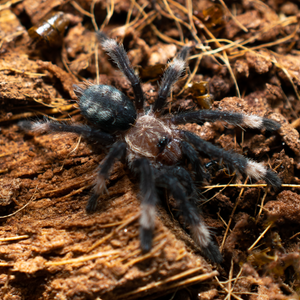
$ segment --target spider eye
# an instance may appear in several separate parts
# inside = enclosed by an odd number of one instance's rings
[[[172,140],[169,137],[165,136],[166,137],[162,137],[157,144],[158,150],[159,148],[159,152],[161,152],[165,149],[166,145]]]

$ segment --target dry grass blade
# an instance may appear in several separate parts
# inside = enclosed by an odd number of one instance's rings
[[[40,73],[24,72],[23,70],[19,70],[14,68],[0,68],[0,71],[9,71],[24,75],[31,77],[41,77],[46,76],[48,75]]]
[[[228,294],[226,295],[225,300],[231,300],[231,296],[233,291],[232,283],[233,271],[234,262],[233,261],[233,257],[231,260],[231,264],[229,273],[228,286],[227,291],[228,289]]]
[[[105,236],[88,249],[87,253],[88,252],[92,252],[91,251],[98,247],[113,236],[115,234],[122,229],[128,225],[132,222],[136,221],[139,218],[140,214],[137,214],[131,217],[128,217],[120,226],[115,229],[109,234]]]
[[[227,13],[227,14],[231,16],[231,17],[234,21],[244,32],[248,32],[248,29],[240,23],[237,19],[231,12],[228,8],[226,4],[225,4],[223,0],[219,0],[219,1]]]
[[[180,36],[180,41],[184,43],[184,37],[182,29],[180,24],[181,20],[182,19],[180,19],[175,16],[168,3],[167,0],[163,0],[163,4],[164,3],[166,8],[170,15],[173,19],[174,20]]]
[[[203,56],[201,55],[199,55],[196,62],[194,69],[192,72],[189,76],[184,86],[178,94],[179,95],[183,93],[193,79],[197,72]]]
[[[120,254],[120,250],[112,250],[114,251],[100,252],[92,255],[86,256],[80,256],[82,257],[66,260],[57,261],[47,262],[46,261],[45,266],[57,266],[69,264],[75,264],[82,263],[87,261],[105,257],[111,256],[115,254]]]
[[[72,1],[70,2],[73,7],[81,13],[86,16],[92,18],[95,16],[89,12],[85,10],[75,1]]]
[[[92,175],[88,175],[90,176],[86,176],[83,180],[78,181],[67,186],[64,185],[63,187],[52,190],[49,190],[39,194],[39,198],[48,197],[54,194],[60,193],[64,193],[66,191],[72,190],[73,193],[74,191],[74,189],[79,187],[80,188],[85,188],[86,186],[85,184],[95,177]]]
[[[139,11],[144,16],[143,19],[139,20],[135,26],[135,28],[137,31],[141,31],[145,26],[150,25],[152,29],[155,28],[156,28],[152,23],[156,18],[158,16],[158,12],[152,11],[148,14],[144,12],[145,4],[142,8],[138,3],[134,2],[135,6]]]
[[[16,211],[10,214],[4,216],[0,216],[0,219],[5,219],[11,217],[15,215],[26,208],[32,201],[36,199],[35,196],[35,195],[37,191],[37,187],[39,186],[36,186],[35,190],[32,196],[28,202],[22,207]]]
[[[135,295],[139,295],[140,293],[142,296],[145,291],[149,292],[152,290],[171,282],[179,279],[186,276],[185,271],[184,273],[178,274],[165,280],[155,282],[125,294],[120,297],[116,298],[118,299],[128,297]],[[196,276],[177,282],[173,284],[168,284],[168,294],[172,289],[176,288],[176,289],[180,287],[187,286],[198,283],[210,279],[219,274],[217,271],[214,271],[209,273],[203,274]]]
[[[151,251],[143,255],[131,260],[127,263],[126,262],[125,267],[129,267],[140,262],[144,261],[149,258],[153,257],[155,253],[159,252],[166,244],[166,239],[162,239],[158,244],[151,249]],[[166,235],[162,235],[158,238],[162,238]],[[142,251],[139,249],[137,253],[138,254]]]
[[[110,6],[107,2],[106,10],[107,8],[107,14],[105,19],[101,26],[100,30],[102,31],[104,27],[108,24],[114,12],[114,0],[110,0]],[[94,10],[94,3],[96,2],[93,2],[93,10]],[[94,14],[94,11],[90,12]]]
[[[243,188],[250,187],[248,188],[255,187],[265,187],[269,186],[266,184],[225,184],[221,185],[222,184],[218,185],[213,185],[211,186],[209,185],[201,187],[203,189],[210,189],[232,187],[238,187]],[[295,188],[300,188],[300,185],[298,184],[283,184],[280,186],[284,187]]]
[[[217,277],[215,277],[216,280],[220,286],[225,292],[228,296],[229,292],[227,288],[221,283]],[[239,300],[243,300],[242,298],[238,297],[235,293],[231,293],[231,294],[235,299]]]
[[[230,73],[231,77],[234,82],[234,84],[236,88],[237,97],[240,98],[241,98],[241,96],[239,88],[237,81],[237,80],[232,69],[227,55],[225,51],[222,51],[223,55],[217,54],[216,53],[216,57],[217,57],[222,60],[227,67],[227,68]]]
[[[208,199],[201,204],[201,206],[204,205],[213,199],[218,195],[224,191],[225,189],[226,188],[232,185],[230,183],[233,181],[234,177],[232,177],[227,185],[226,185],[212,197],[209,199]],[[203,194],[211,190],[212,189],[214,188],[207,186],[204,187],[207,188],[206,190],[202,192]],[[220,185],[215,185],[217,186],[213,186],[216,187],[220,187]]]
[[[265,201],[268,191],[268,186],[266,186],[265,191],[265,192],[261,201],[260,209],[258,214],[256,218],[256,223],[258,222],[261,214],[263,210],[264,201]]]
[[[33,110],[33,112],[27,112],[19,114],[16,114],[10,117],[9,119],[9,121],[13,121],[22,119],[26,119],[38,116],[45,116],[50,119],[54,119],[48,115],[55,114],[57,114],[62,112],[64,111],[68,111],[73,108],[74,108],[73,104],[70,105],[65,105],[59,108],[55,108],[47,110],[45,110],[42,112]],[[1,120],[0,118],[0,122],[7,122],[8,120],[7,118],[2,118]]]
[[[147,14],[142,18],[140,18],[145,9],[148,5],[149,4],[145,3],[138,12],[134,20],[130,22],[129,23],[131,16],[132,11],[129,11],[127,15],[126,24],[122,26],[118,27],[115,28],[111,30],[111,34],[115,33],[115,32],[119,33],[116,35],[120,35],[120,41],[122,42],[128,29],[131,28],[134,30],[138,31],[142,30],[145,26],[149,24],[155,19],[156,15],[157,14],[153,11],[148,14]],[[135,1],[132,1],[131,4],[130,10],[134,10],[132,9],[137,5]]]
[[[194,24],[193,15],[193,5],[191,0],[187,0],[187,6],[189,22],[191,27],[191,33],[198,44],[200,44],[202,43],[197,34],[197,32],[196,28]]]
[[[29,236],[27,235],[24,235],[20,236],[16,236],[4,238],[0,238],[0,242],[15,241],[16,241],[29,238]]]
[[[274,223],[272,223],[267,226],[267,227],[257,239],[248,249],[248,251],[251,251],[263,237],[267,231],[271,228]]]
[[[245,189],[246,188],[242,188],[238,197],[236,200],[235,205],[230,216],[230,218],[224,235],[220,249],[223,249],[227,236],[228,232],[230,228],[231,223],[233,219],[233,217],[239,203],[240,203],[241,197]],[[245,184],[248,180],[248,176],[245,181]]]

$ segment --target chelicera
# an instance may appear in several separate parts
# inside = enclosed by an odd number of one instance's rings
[[[275,188],[281,187],[281,181],[276,173],[259,163],[233,152],[228,152],[202,139],[192,132],[181,130],[176,125],[189,123],[212,122],[219,120],[236,125],[273,131],[279,129],[280,125],[273,120],[255,115],[249,115],[224,111],[202,110],[185,112],[174,115],[163,115],[162,110],[173,86],[185,70],[189,47],[183,47],[176,57],[169,65],[163,76],[157,99],[152,107],[146,109],[144,103],[144,96],[139,79],[135,74],[123,46],[118,44],[114,39],[110,39],[103,32],[98,32],[97,36],[102,46],[108,53],[132,85],[135,97],[134,103],[124,94],[112,86],[102,85],[93,85],[85,89],[75,85],[75,91],[79,97],[79,104],[82,115],[88,120],[90,125],[60,123],[53,121],[48,121],[20,124],[25,128],[36,131],[57,132],[70,132],[81,135],[89,141],[96,141],[109,148],[109,152],[101,163],[96,176],[93,190],[86,207],[87,212],[96,211],[98,199],[105,189],[105,182],[109,177],[109,173],[115,161],[125,158],[131,170],[139,176],[141,193],[140,244],[143,251],[151,250],[153,233],[155,226],[155,206],[159,199],[157,190],[166,189],[172,194],[185,221],[189,225],[192,236],[204,255],[213,261],[218,263],[222,262],[222,256],[217,245],[213,240],[210,230],[203,221],[199,210],[195,204],[199,201],[195,182],[203,182],[208,176],[200,158],[201,153],[207,155],[212,159],[220,159],[240,173],[256,180],[262,179]]]

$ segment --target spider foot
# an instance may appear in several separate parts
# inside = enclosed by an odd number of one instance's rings
[[[96,211],[97,205],[98,200],[99,196],[98,194],[93,193],[91,197],[90,197],[86,206],[86,212],[88,213],[92,213]]]
[[[212,261],[217,263],[221,263],[223,260],[222,256],[219,250],[219,247],[213,242],[211,238],[211,234],[207,227],[204,223],[201,222],[199,223],[191,226],[191,230],[192,236],[194,240],[200,248],[202,253],[208,258]]]

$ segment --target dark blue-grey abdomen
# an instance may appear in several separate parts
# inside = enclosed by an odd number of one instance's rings
[[[102,85],[93,85],[85,90],[80,98],[80,104],[79,102],[80,109],[85,118],[95,125],[97,127],[110,132],[129,129],[137,117],[135,108],[131,100],[124,94],[112,86]]]

